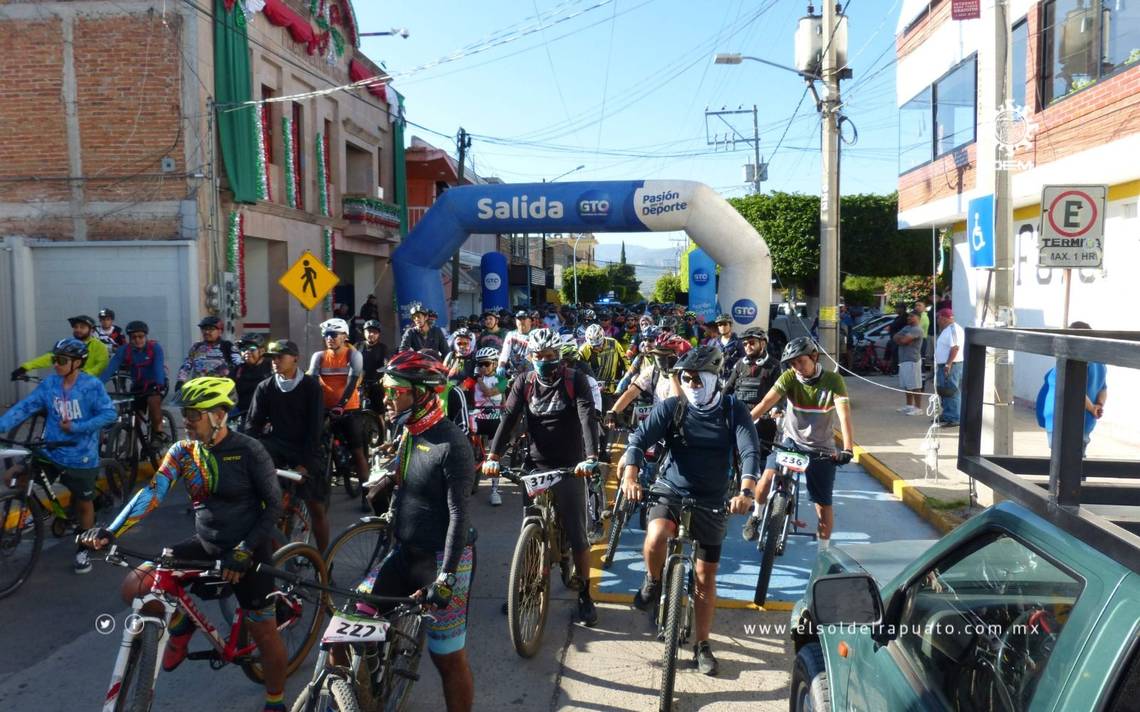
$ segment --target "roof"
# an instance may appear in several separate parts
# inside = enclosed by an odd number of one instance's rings
[[[407,178],[445,182],[450,185],[458,185],[458,163],[448,152],[425,141],[417,136],[412,136],[411,144],[405,151]],[[466,169],[463,184],[478,184],[486,182],[471,170]]]

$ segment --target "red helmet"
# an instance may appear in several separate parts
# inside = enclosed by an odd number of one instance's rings
[[[672,355],[679,358],[689,352],[692,348],[691,344],[684,338],[674,333],[662,333],[655,341],[649,352],[655,355]]]
[[[420,352],[408,350],[398,353],[390,359],[383,373],[409,381],[418,385],[442,387],[447,383],[448,370],[438,358]]]

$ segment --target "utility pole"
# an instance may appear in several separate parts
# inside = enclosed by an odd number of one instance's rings
[[[767,166],[761,163],[759,147],[760,140],[758,122],[758,108],[754,104],[751,110],[744,109],[711,111],[706,108],[705,112],[706,126],[706,145],[714,146],[714,150],[718,150],[723,146],[728,150],[735,150],[737,141],[752,145],[754,156],[754,163],[745,167],[745,182],[751,183],[756,194],[761,193],[761,185],[767,176]],[[745,114],[752,113],[753,125],[753,135],[749,139],[724,117]],[[709,133],[709,120],[710,116],[723,124],[730,130],[724,133]]]
[[[822,179],[820,209],[820,239],[821,243],[819,295],[819,336],[822,349],[838,359],[839,232],[840,214],[839,158],[840,68],[837,61],[837,48],[834,40],[838,19],[838,9],[834,0],[824,0],[822,7],[822,40],[821,75],[827,93],[820,102],[822,125]]]
[[[994,180],[994,213],[995,327],[1010,327],[1014,325],[1014,254],[1013,211],[1010,176],[1001,147],[996,138],[999,126],[993,125],[990,130],[994,135],[991,141],[993,152],[991,156]],[[994,378],[993,433],[993,454],[1008,454],[1012,452],[1012,430],[1013,374],[1009,351],[989,349],[987,354],[992,361]],[[993,5],[994,71],[993,104],[990,115],[996,117],[1009,98],[1010,76],[1010,62],[1008,0],[995,0]]]
[[[761,186],[764,176],[764,171],[760,160],[759,143],[758,112],[757,107],[754,103],[752,108],[753,122],[753,127],[754,171],[753,175],[754,183],[754,191],[757,196],[761,193]]]
[[[458,159],[457,178],[457,185],[462,185],[464,179],[466,154],[471,145],[471,138],[464,128],[460,127],[456,138]],[[459,246],[453,256],[451,268],[451,293],[450,297],[451,307],[451,319],[454,321],[459,294],[460,252],[463,246]]]

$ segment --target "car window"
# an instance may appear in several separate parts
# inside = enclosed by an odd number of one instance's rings
[[[938,691],[948,709],[978,709],[1013,712],[1029,709],[1037,683],[1082,588],[1079,581],[1012,537],[1000,534],[981,540],[927,572],[907,589],[897,637],[899,646],[930,689]]]

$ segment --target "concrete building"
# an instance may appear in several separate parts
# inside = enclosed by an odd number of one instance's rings
[[[1102,267],[1073,270],[1069,320],[1083,320],[1100,329],[1140,329],[1135,306],[1140,300],[1140,286],[1129,268],[1140,259],[1140,221],[1136,213],[1140,190],[1140,76],[1140,6],[1107,0],[1010,0],[1012,75],[1008,113],[993,105],[995,75],[992,3],[982,3],[981,19],[952,21],[950,1],[904,2],[897,29],[897,97],[900,114],[899,191],[899,227],[946,231],[953,239],[953,304],[958,322],[968,326],[994,322],[989,269],[971,269],[965,222],[969,200],[993,192],[995,167],[988,158],[997,147],[1011,172],[1014,218],[1015,322],[1022,327],[1062,327],[1065,295],[1061,270],[1038,267],[1042,187],[1048,185],[1100,184],[1109,186]],[[1102,427],[1122,436],[1135,430],[1124,407],[1113,408],[1140,393],[1140,373],[1110,367],[1109,404]],[[1046,358],[1016,355],[1015,395],[1019,401],[1032,402],[1051,363]]]
[[[152,0],[85,1],[16,0],[0,5],[0,30],[8,39],[0,65],[0,214],[0,333],[11,334],[0,351],[0,370],[43,350],[67,332],[66,316],[112,307],[120,320],[145,319],[174,363],[197,337],[196,320],[208,313],[221,313],[234,332],[263,331],[305,343],[306,326],[325,318],[330,299],[309,314],[277,284],[278,277],[307,249],[331,266],[341,279],[336,298],[358,307],[369,292],[390,304],[389,251],[399,241],[402,216],[397,188],[403,163],[398,93],[382,84],[383,72],[357,49],[358,29],[350,0],[192,0],[175,3]],[[258,167],[258,194],[235,199],[236,163],[227,142],[243,143]],[[247,48],[237,65],[215,66],[216,17],[233,29],[225,36]],[[222,85],[241,85],[250,101],[298,97],[248,108],[222,102]],[[379,83],[350,91],[313,92],[375,76]],[[220,286],[233,284],[231,300]]]

